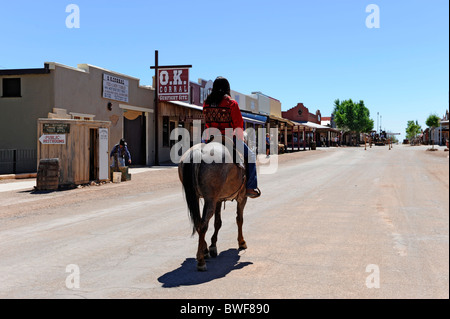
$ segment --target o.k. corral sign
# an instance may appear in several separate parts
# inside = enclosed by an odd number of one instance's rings
[[[159,101],[178,101],[189,102],[189,68],[159,68],[158,71],[159,86],[158,89],[158,97]]]

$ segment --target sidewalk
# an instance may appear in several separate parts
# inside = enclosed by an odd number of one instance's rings
[[[0,192],[4,192],[11,191],[33,189],[36,185],[36,173],[32,174],[10,175],[0,175],[0,180],[2,181],[0,184]],[[153,167],[147,167],[129,168],[129,173],[132,175],[137,174],[154,171],[168,170],[173,169],[177,169],[177,166],[155,166]],[[23,181],[17,181],[17,179],[27,179]]]
[[[34,180],[30,181],[12,182],[4,183],[0,184],[0,192],[14,191],[17,190],[33,189],[36,185],[36,180]]]

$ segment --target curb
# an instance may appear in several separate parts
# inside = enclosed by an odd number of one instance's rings
[[[0,180],[17,179],[24,179],[33,178],[37,178],[37,173],[29,173],[27,174],[16,174],[0,175]]]

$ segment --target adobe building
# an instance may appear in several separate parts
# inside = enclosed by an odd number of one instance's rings
[[[315,114],[309,112],[309,110],[303,103],[299,103],[294,107],[282,113],[285,118],[301,123],[305,123],[309,122],[317,124],[321,124],[321,115],[320,110],[317,110]]]
[[[0,159],[3,164],[0,168],[0,174],[12,173],[12,150],[16,150],[15,157],[21,157],[17,154],[24,154],[24,158],[15,158],[19,166],[14,173],[35,172],[37,164],[36,153],[39,136],[37,136],[37,119],[46,117],[56,109],[64,109],[72,119],[90,119],[98,121],[110,121],[109,150],[123,137],[127,141],[132,157],[133,165],[152,165],[154,161],[154,92],[151,87],[141,86],[139,79],[126,75],[87,64],[79,64],[76,68],[52,62],[44,63],[44,68],[32,69],[18,69],[0,70],[0,112],[1,116],[0,135]]]
[[[325,123],[329,120],[330,126],[322,125],[322,116],[320,110],[318,110],[314,113],[310,113],[308,108],[302,103],[298,103],[296,106],[282,113],[283,117],[290,120],[296,124],[300,124],[303,128],[304,126],[302,139],[307,143],[315,142],[317,146],[332,146],[339,144],[340,135],[340,131],[332,126],[331,118],[326,118]]]

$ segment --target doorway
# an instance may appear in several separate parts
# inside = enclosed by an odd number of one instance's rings
[[[99,178],[98,174],[99,170],[98,155],[98,129],[92,129],[92,128],[88,131],[90,132],[89,145],[89,180],[91,181],[98,180]]]
[[[146,118],[143,113],[139,113],[141,114],[134,119],[129,119],[126,117],[124,117],[124,138],[128,145],[128,149],[130,153],[132,160],[132,165],[137,166],[146,166]]]

